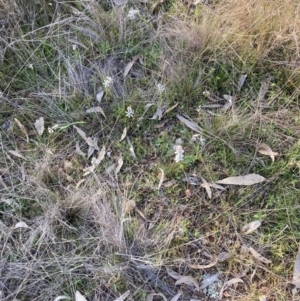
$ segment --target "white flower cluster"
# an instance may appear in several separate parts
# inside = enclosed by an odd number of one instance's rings
[[[166,88],[165,85],[161,84],[157,84],[157,89],[159,93],[160,93],[164,92]]]
[[[104,81],[103,84],[104,87],[107,88],[111,86],[113,82],[113,79],[109,76],[107,76]]]
[[[57,129],[59,128],[59,125],[57,124],[53,125],[55,126],[49,127],[48,128],[48,133],[51,134]]]
[[[127,107],[126,116],[126,117],[130,118],[134,116],[134,111],[131,106]]]
[[[136,16],[141,12],[137,9],[130,8],[128,12],[127,18],[131,19],[129,20],[133,20],[137,17]]]
[[[174,159],[176,163],[181,162],[179,161],[183,161],[184,155],[183,156],[184,152],[184,151],[181,145],[174,145],[173,149],[174,149],[175,154],[175,158]]]

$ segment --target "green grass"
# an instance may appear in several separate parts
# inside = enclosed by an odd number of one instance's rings
[[[0,31],[0,93],[1,146],[0,161],[1,182],[0,227],[2,295],[9,300],[44,300],[66,295],[73,299],[77,290],[89,300],[114,300],[127,291],[131,300],[146,300],[150,293],[163,293],[169,301],[173,296],[170,292],[182,288],[182,300],[212,300],[201,291],[197,292],[189,286],[175,286],[175,280],[168,275],[166,267],[186,276],[194,276],[199,283],[205,275],[220,272],[222,283],[249,269],[241,278],[247,284],[226,288],[227,300],[256,300],[264,294],[268,300],[292,300],[290,284],[300,235],[299,222],[300,115],[298,111],[300,75],[297,56],[300,27],[296,12],[299,6],[295,0],[275,1],[272,8],[268,3],[242,0],[211,1],[207,4],[189,5],[177,0],[140,2],[130,1],[122,7],[112,6],[112,1],[89,2],[81,0],[57,3],[4,2],[0,2],[0,19],[4,26]],[[233,176],[244,175],[257,172],[267,180],[252,186],[226,186],[224,191],[212,187],[212,200],[203,186],[192,184],[191,176],[211,182]],[[87,154],[89,147],[72,125],[84,131],[87,137],[95,138],[100,150],[105,145],[107,154],[91,174],[84,176],[84,171],[98,155],[97,150],[89,157],[78,154],[75,146],[78,141],[81,151]],[[207,269],[193,269],[189,264],[208,264],[222,252],[230,253],[230,258]],[[197,133],[179,121],[176,115],[187,116],[203,129],[196,141],[191,140]],[[226,103],[223,94],[234,96],[233,106],[224,111],[220,108],[202,108],[199,112],[199,106]],[[273,263],[267,265],[242,250],[244,245],[251,246]],[[262,220],[260,228],[249,235],[244,235],[240,228],[254,220]],[[256,151],[262,142],[278,153],[274,161]],[[175,162],[174,146],[180,140],[184,151],[183,161]],[[263,81],[268,76],[272,79],[263,100],[257,99]],[[36,134],[35,121],[41,117],[46,121],[43,135]],[[143,58],[135,62],[125,78],[124,70],[136,54]],[[156,280],[150,281],[140,264],[149,266]],[[164,106],[173,109],[153,120],[157,110]],[[88,108],[100,106],[106,117],[99,113],[85,113]],[[133,21],[127,16],[130,8],[139,9],[139,13]],[[105,91],[102,101],[98,103],[95,96],[101,87]],[[238,91],[239,77],[248,74],[243,87]],[[13,229],[19,221],[25,222],[30,228]],[[131,119],[125,115],[129,106],[135,111]],[[121,156],[123,164],[119,173],[114,174]],[[113,78],[113,84],[104,87],[108,77]],[[124,127],[128,130],[125,139],[120,141]],[[166,178],[159,189],[162,170]],[[27,159],[18,157],[9,151],[16,151]],[[57,123],[58,129],[48,132]]]

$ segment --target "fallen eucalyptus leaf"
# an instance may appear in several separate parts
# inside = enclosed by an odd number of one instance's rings
[[[101,87],[96,95],[96,99],[98,102],[100,104],[104,95],[104,89],[102,88]]]
[[[117,175],[122,167],[123,165],[123,159],[121,155],[120,155],[118,160],[116,169],[115,170],[115,175]]]
[[[159,104],[155,113],[150,119],[153,120],[157,120],[155,119],[161,120],[161,119],[165,112],[167,107],[165,106],[161,106]]]
[[[258,95],[258,100],[263,100],[265,96],[268,91],[272,77],[270,76],[266,76],[262,81],[260,89]]]
[[[106,153],[106,149],[105,145],[104,145],[99,153],[97,158],[94,163],[94,165],[98,166],[104,158]]]
[[[87,299],[78,291],[76,291],[75,296],[75,301],[87,301]]]
[[[85,132],[81,130],[81,129],[74,125],[72,126],[75,128],[77,132],[86,143],[90,146],[96,149],[97,150],[99,150],[99,148],[92,138],[86,136]]]
[[[78,189],[80,185],[84,182],[85,182],[86,179],[82,179],[79,181],[78,182],[75,187],[77,189]]]
[[[127,134],[127,128],[125,127],[122,134],[120,139],[119,142],[123,141],[125,138]]]
[[[222,300],[223,296],[223,294],[224,290],[228,288],[230,286],[237,283],[244,283],[244,281],[242,279],[238,278],[233,278],[233,279],[226,281],[222,287],[219,294],[219,300]]]
[[[219,274],[220,273],[215,273],[217,274],[214,274],[210,276],[201,282],[200,286],[200,290],[205,288],[210,285],[214,282],[218,280]]]
[[[129,138],[127,136],[127,141],[129,145],[130,146],[129,151],[132,157],[136,159],[136,155],[132,144]]]
[[[256,229],[260,227],[261,223],[261,221],[259,220],[255,220],[257,221],[253,221],[243,226],[241,230],[243,230],[241,231],[245,233],[243,234],[249,234],[256,230]]]
[[[297,293],[300,288],[300,245],[299,243],[298,250],[294,264],[293,274],[292,283],[295,287],[293,288],[292,293],[294,296]]]
[[[271,148],[266,144],[265,143],[261,143],[258,148],[257,151],[261,154],[270,156],[273,163],[275,160],[275,156],[277,156],[280,154],[277,152],[273,152]]]
[[[85,157],[86,156],[84,152],[80,149],[79,142],[78,140],[76,143],[76,153],[80,155],[81,156]]]
[[[160,190],[165,179],[165,175],[164,171],[160,168],[159,168],[161,171],[161,175],[158,187],[158,193],[160,193]]]
[[[140,59],[141,55],[137,55],[135,56],[134,56],[132,60],[128,63],[124,70],[123,77],[124,75],[124,78],[127,76],[133,66],[136,61]]]
[[[12,155],[22,159],[26,160],[26,159],[23,155],[16,151],[10,150],[9,149],[8,153],[12,154]]]
[[[29,143],[29,137],[27,132],[25,128],[17,118],[14,118],[15,121],[18,126],[23,134],[24,134],[26,138],[26,142]]]
[[[86,113],[101,113],[104,117],[105,118],[106,118],[105,114],[102,108],[98,106],[94,107],[93,107],[86,110]]]
[[[202,184],[201,186],[205,188],[206,191],[209,198],[210,200],[212,197],[212,192],[208,183],[204,178],[200,176],[201,182],[202,180]]]
[[[166,270],[169,276],[176,280],[180,279],[181,275],[178,273],[174,271],[167,267],[166,266]]]
[[[162,297],[164,301],[167,301],[167,298],[161,293],[151,293],[147,296],[146,301],[152,301],[154,296],[160,296]]]
[[[29,226],[24,222],[18,222],[14,227],[14,229],[23,228],[29,228]]]
[[[241,87],[242,88],[247,77],[247,74],[243,74],[245,75],[241,75],[239,79],[238,86],[238,91],[241,91]]]
[[[272,263],[273,262],[264,257],[260,254],[253,248],[251,247],[246,248],[248,249],[253,256],[253,257],[262,262],[268,264]]]
[[[44,119],[45,118],[41,117],[35,121],[35,127],[37,131],[40,136],[43,134],[44,130]]]
[[[130,290],[127,291],[119,297],[113,301],[124,301],[129,295],[130,294]]]
[[[202,133],[202,129],[194,122],[178,114],[176,114],[176,117],[185,125],[191,129],[199,133]]]
[[[263,182],[264,180],[265,182],[265,178],[257,174],[250,174],[243,176],[230,177],[214,182],[218,184],[237,185],[243,185],[248,186]]]
[[[190,285],[194,286],[196,291],[199,291],[200,290],[199,285],[195,278],[194,278],[190,276],[181,276],[175,283],[175,285],[186,284],[186,285]]]
[[[71,298],[67,296],[63,295],[57,297],[53,300],[56,301],[58,301],[66,299],[69,300],[71,300]]]

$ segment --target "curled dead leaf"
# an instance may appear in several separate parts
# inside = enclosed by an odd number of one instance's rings
[[[86,110],[86,113],[101,113],[104,117],[105,118],[106,118],[105,114],[102,108],[98,106],[94,107],[92,107]]]
[[[230,286],[235,284],[238,283],[244,283],[244,281],[242,279],[238,278],[233,278],[233,279],[226,281],[220,291],[219,296],[219,300],[222,300],[224,291]]]
[[[42,117],[38,118],[35,122],[35,127],[38,133],[38,135],[42,136],[41,135],[43,134],[44,130],[44,119],[45,118]]]
[[[262,222],[259,220],[255,220],[257,221],[253,221],[243,226],[241,230],[243,230],[241,231],[245,233],[243,234],[249,234],[253,232],[254,231],[259,228]]]
[[[181,276],[175,283],[175,285],[186,284],[186,285],[190,285],[194,286],[196,291],[199,291],[200,289],[199,285],[196,279],[190,276]]]
[[[181,278],[181,275],[178,273],[167,267],[166,266],[166,270],[169,276],[172,277],[172,278],[177,280]]]
[[[197,269],[206,269],[211,267],[217,264],[218,260],[217,256],[215,255],[213,255],[212,260],[212,262],[208,264],[204,265],[194,264],[187,263],[187,264],[190,268]]]
[[[127,134],[127,128],[125,127],[122,134],[120,139],[119,142],[123,141],[125,138]]]
[[[29,227],[26,223],[21,221],[22,222],[18,222],[14,227],[14,229],[23,228],[27,229],[26,228],[28,229]]]
[[[202,130],[195,122],[188,119],[178,114],[176,114],[176,117],[185,125],[191,129],[199,133],[202,133]]]
[[[210,200],[212,197],[212,192],[210,188],[210,186],[206,180],[204,178],[200,176],[201,182],[202,180],[202,184],[201,186],[205,188],[206,191],[209,198]]]
[[[277,152],[273,152],[271,148],[267,144],[263,143],[261,143],[258,147],[257,151],[261,154],[270,156],[273,163],[275,160],[275,156],[277,156],[280,154]]]
[[[248,247],[247,249],[248,249],[253,256],[253,257],[262,262],[266,264],[268,264],[272,263],[272,261],[267,259],[267,258],[264,257],[260,254],[252,247]]]

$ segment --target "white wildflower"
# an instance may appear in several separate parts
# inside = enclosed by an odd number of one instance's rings
[[[184,153],[184,151],[181,145],[175,145],[174,148],[175,156],[174,161],[178,163],[178,162],[183,161]]]
[[[33,64],[28,64],[27,66],[28,68],[33,70]]]
[[[59,127],[59,125],[57,124],[53,125],[55,126],[49,127],[48,128],[48,133],[51,134],[55,131],[54,130],[58,129]]]
[[[134,116],[134,111],[131,106],[127,107],[126,116],[126,117],[130,118]]]
[[[201,146],[205,146],[206,142],[206,141],[205,137],[204,139],[202,135],[198,134],[193,134],[192,138],[190,139],[194,142],[198,142],[199,141],[201,145]]]
[[[104,81],[103,84],[105,88],[107,88],[111,86],[113,82],[113,79],[109,76],[107,76]]]
[[[210,92],[207,90],[206,89],[203,93],[204,96],[206,97],[210,96]]]
[[[77,45],[76,44],[72,44],[72,49],[74,52],[77,48]]]
[[[165,85],[161,84],[157,84],[157,89],[159,93],[161,93],[165,91],[166,87]]]
[[[136,16],[141,12],[137,9],[130,8],[128,13],[127,18],[131,19],[129,20],[133,20],[137,17]]]
[[[199,105],[196,110],[198,113],[202,110],[202,106],[200,105]]]

